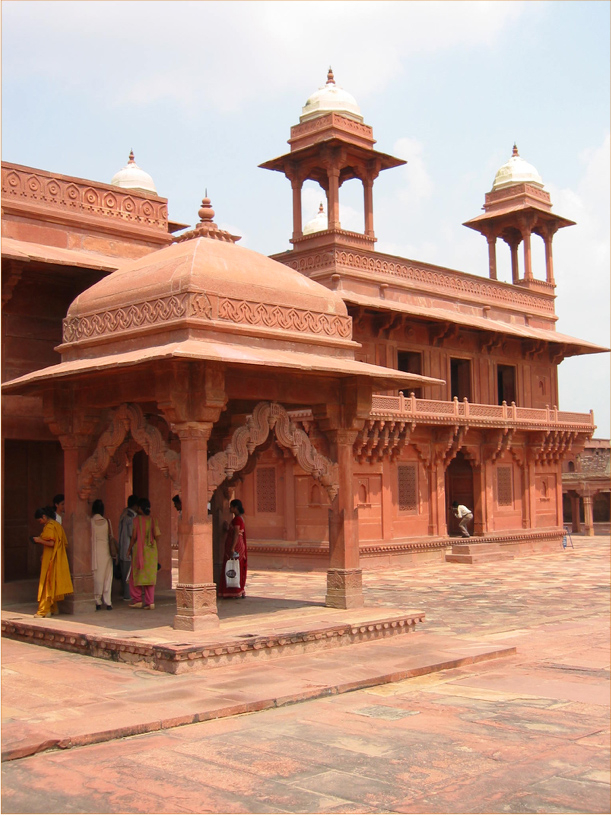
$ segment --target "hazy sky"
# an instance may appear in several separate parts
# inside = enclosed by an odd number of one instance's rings
[[[286,142],[308,96],[324,82],[330,64],[338,84],[354,95],[381,151],[405,158],[408,166],[382,173],[373,187],[377,250],[487,276],[486,240],[461,224],[479,213],[496,171],[510,156],[513,143],[541,175],[557,213],[578,222],[554,236],[558,331],[609,346],[609,96],[609,1],[454,2],[274,1],[40,2],[2,1],[2,112],[3,160],[106,182],[125,164],[132,147],[138,164],[153,176],[159,194],[168,197],[170,218],[193,224],[206,187],[221,226],[243,236],[241,244],[267,254],[288,249],[292,226],[290,183],[280,174],[258,169],[257,164],[288,151]],[[595,411],[598,437],[609,437],[609,355],[570,358],[560,365],[561,410]],[[362,231],[362,192],[355,180],[341,188],[341,225]],[[310,181],[304,195],[304,220],[314,216],[323,195]],[[535,277],[544,277],[542,241],[533,239]],[[497,248],[501,279],[509,280],[509,254],[502,242]]]

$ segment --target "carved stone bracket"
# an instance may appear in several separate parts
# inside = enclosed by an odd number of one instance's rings
[[[354,453],[356,460],[360,463],[368,462],[373,463],[380,461],[384,456],[388,456],[391,461],[395,461],[409,440],[415,425],[413,422],[377,420],[368,420],[358,435],[354,445]]]
[[[237,428],[225,450],[214,455],[208,461],[208,491],[209,497],[221,483],[243,469],[253,451],[267,440],[270,430],[273,429],[278,443],[292,452],[300,466],[327,490],[332,501],[339,489],[338,466],[315,449],[306,433],[294,425],[284,407],[277,403],[259,402],[244,424]]]
[[[24,264],[21,262],[12,260],[3,262],[2,285],[2,308],[8,303],[12,297],[14,289],[21,278]]]
[[[84,463],[78,474],[78,494],[83,499],[88,498],[95,482],[101,479],[109,467],[116,451],[123,442],[129,431],[134,440],[142,447],[152,460],[166,476],[170,477],[176,488],[180,482],[180,455],[168,447],[158,429],[147,423],[139,406],[132,404],[123,404],[112,412],[109,425],[99,438],[95,451]]]
[[[571,448],[575,439],[578,435],[577,431],[563,430],[556,430],[552,431],[548,431],[538,434],[535,442],[530,444],[529,449],[529,457],[537,463],[550,465],[558,463],[562,458]]]
[[[492,443],[491,448],[488,449],[488,455],[484,456],[492,463],[495,463],[498,458],[503,455],[504,452],[511,450],[514,429],[506,428],[499,428],[496,432],[496,437]]]

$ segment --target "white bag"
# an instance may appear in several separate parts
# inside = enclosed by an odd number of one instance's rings
[[[226,587],[231,588],[240,588],[240,573],[239,558],[227,559],[225,570],[225,579]]]

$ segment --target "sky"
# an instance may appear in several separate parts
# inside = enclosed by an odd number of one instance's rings
[[[242,236],[241,245],[269,255],[289,249],[292,226],[291,189],[285,176],[257,168],[260,163],[289,151],[286,142],[308,96],[325,83],[328,66],[332,66],[337,84],[355,96],[366,123],[373,127],[377,150],[404,158],[408,165],[382,173],[374,184],[374,221],[378,250],[479,275],[488,275],[487,244],[481,235],[461,225],[479,213],[499,167],[509,159],[514,141],[522,157],[535,166],[552,198],[554,211],[578,224],[559,231],[554,238],[558,331],[610,347],[609,154],[610,3],[602,0],[454,1],[251,0],[55,1],[3,0],[2,5],[2,160],[108,183],[134,150],[137,163],[153,176],[159,194],[168,198],[170,219],[193,225],[206,189],[221,227]],[[608,353],[570,358],[560,365],[560,409],[583,412],[594,409],[598,438],[609,438],[610,392]],[[362,231],[362,190],[354,180],[341,186],[341,226]],[[324,196],[313,182],[307,182],[303,197],[304,220],[314,217]],[[499,279],[510,282],[509,249],[498,243]],[[544,278],[543,244],[536,236],[533,245],[534,276]]]

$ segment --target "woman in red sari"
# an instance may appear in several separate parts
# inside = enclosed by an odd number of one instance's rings
[[[223,560],[219,583],[219,589],[218,593],[220,597],[245,597],[245,585],[247,573],[247,551],[245,525],[242,517],[244,510],[240,499],[235,499],[230,502],[230,509],[234,517],[228,526]],[[227,586],[226,577],[226,570],[228,561],[239,565],[239,586]]]

